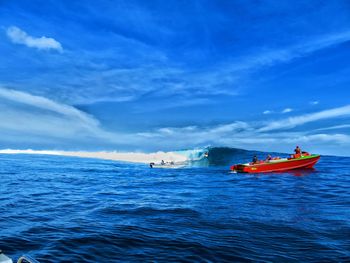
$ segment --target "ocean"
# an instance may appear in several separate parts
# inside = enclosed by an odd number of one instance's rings
[[[255,152],[226,148],[212,148],[209,153],[209,160],[194,162],[184,168],[174,169],[150,169],[147,164],[61,156],[28,154],[0,154],[0,249],[14,260],[23,254],[29,254],[40,262],[350,262],[350,158],[342,157],[322,156],[314,170],[304,170],[285,173],[253,174],[236,174],[228,172],[230,165],[242,161],[249,161]],[[265,153],[258,153],[262,158]]]

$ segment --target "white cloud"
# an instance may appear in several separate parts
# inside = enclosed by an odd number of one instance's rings
[[[327,127],[316,129],[316,131],[321,131],[332,130],[343,129],[350,128],[350,124],[345,124],[341,125],[338,125]]]
[[[54,49],[59,51],[63,51],[61,44],[53,38],[49,38],[44,36],[40,37],[34,37],[29,35],[24,31],[17,27],[13,26],[7,28],[7,32],[6,30],[7,35],[13,43],[26,45],[28,47],[40,49],[47,49],[45,50]]]
[[[313,105],[318,105],[319,103],[319,101],[310,101],[310,104]]]
[[[339,32],[326,35],[322,35],[318,37],[314,37],[311,39],[306,39],[300,43],[288,46],[284,48],[276,49],[266,49],[261,52],[242,58],[241,60],[230,65],[226,65],[226,73],[231,72],[235,72],[247,70],[254,70],[266,67],[273,66],[279,63],[287,63],[295,59],[303,57],[311,54],[319,50],[332,47],[350,40],[350,30],[347,31]]]
[[[327,153],[339,154],[336,146],[342,145],[342,149],[346,145],[350,145],[350,135],[339,133],[334,134],[330,133],[318,133],[319,130],[303,131],[282,131],[311,122],[315,122],[320,120],[329,119],[340,117],[350,116],[350,105],[346,106],[298,116],[289,118],[285,120],[265,122],[266,123],[256,122],[236,122],[211,126],[167,127],[145,133],[141,133],[137,135],[143,137],[153,144],[168,148],[174,147],[179,148],[187,147],[190,145],[199,147],[205,145],[217,145],[269,151],[273,150],[278,151],[290,151],[294,144],[301,144],[307,148],[313,149],[326,154],[328,149],[332,149]],[[347,125],[339,125],[332,128],[345,128],[350,127]],[[341,154],[350,154],[345,151]],[[268,133],[273,130],[275,133]]]
[[[304,148],[323,153],[327,153],[340,154],[336,147],[342,144],[342,148],[346,145],[350,146],[350,135],[338,133],[337,134],[311,133],[306,131],[298,132],[285,132],[263,133],[259,131],[259,123],[254,123],[236,122],[231,124],[202,127],[196,126],[180,127],[169,127],[156,130],[143,134],[136,135],[146,138],[149,143],[163,147],[167,149],[197,147],[202,147],[207,145],[235,147],[247,149],[251,149],[265,151],[272,151],[291,152],[295,145],[300,145]],[[350,154],[350,152],[344,153],[343,154]]]
[[[58,113],[63,115],[77,120],[81,123],[84,123],[86,127],[95,127],[99,125],[98,121],[91,116],[71,106],[59,103],[43,97],[31,95],[31,94],[15,90],[8,89],[4,88],[0,88],[0,98],[2,98],[13,101],[19,103],[31,106],[49,111]]]
[[[280,113],[286,114],[284,113],[289,113],[293,111],[294,110],[290,108],[286,108]]]
[[[269,114],[273,113],[273,112],[269,110],[266,110],[262,113],[266,115]]]
[[[265,55],[259,59],[266,64],[272,64],[276,62],[287,62],[295,58],[301,57],[309,54],[319,50],[334,46],[345,42],[350,40],[350,31],[343,31],[345,32],[334,33],[327,35],[321,36],[305,42],[298,44],[286,49],[277,50],[270,53],[266,53]]]
[[[350,135],[340,133],[332,134],[321,133],[317,130],[296,132],[283,130],[314,121],[345,116],[350,116],[350,105],[342,107],[294,117],[285,120],[268,122],[267,123],[238,121],[210,126],[163,127],[155,130],[133,133],[114,133],[106,131],[94,117],[71,106],[42,97],[10,89],[0,88],[0,141],[10,143],[33,145],[41,145],[44,141],[49,148],[59,146],[67,142],[68,147],[78,147],[85,150],[91,144],[100,147],[116,147],[116,149],[169,150],[199,147],[207,145],[237,147],[241,148],[271,151],[290,151],[294,144],[302,144],[308,148],[318,145],[320,150],[333,147],[335,152],[337,145],[350,145]],[[346,128],[350,125],[339,125],[332,128]],[[267,132],[275,130],[274,134]],[[332,130],[330,127],[323,130]]]
[[[171,103],[157,103],[157,109],[187,106],[191,104],[203,104],[210,103],[216,100],[216,95],[223,95],[234,96],[240,94],[244,86],[243,81],[249,78],[250,73],[281,63],[285,63],[297,58],[308,55],[315,51],[341,43],[350,39],[350,31],[321,36],[307,40],[303,39],[299,44],[292,44],[279,49],[260,49],[246,56],[237,58],[226,63],[214,65],[208,70],[200,70],[196,71],[186,70],[186,67],[176,66],[165,58],[158,60],[160,51],[152,47],[135,46],[132,42],[122,42],[127,49],[120,47],[117,51],[108,49],[97,52],[90,52],[86,51],[71,55],[68,59],[69,63],[60,65],[58,69],[46,76],[30,76],[31,83],[20,82],[22,89],[26,89],[36,83],[41,83],[56,79],[51,85],[57,90],[57,95],[73,104],[87,104],[107,101],[126,102],[135,101],[146,95],[172,98]],[[130,46],[135,47],[131,50],[139,50],[136,54],[132,54],[134,62],[136,58],[143,63],[137,63],[138,66],[119,68],[103,63],[97,63],[91,61],[110,61],[105,58],[120,56],[116,59],[125,60],[130,56]],[[17,43],[26,44],[42,39],[46,40],[51,38],[35,38],[15,27],[7,28],[7,33],[12,40]],[[51,47],[62,51],[62,45],[52,38],[55,44]],[[10,82],[2,82],[8,85],[14,85]],[[179,96],[173,100],[174,94]],[[144,59],[145,54],[150,57]],[[33,45],[38,48],[43,46]],[[36,90],[41,88],[36,86]]]
[[[288,138],[284,139],[285,142],[300,143],[316,142],[317,143],[324,142],[343,143],[350,143],[350,136],[345,134],[314,134],[310,135],[304,135],[292,138]]]
[[[308,123],[320,120],[339,117],[345,116],[349,116],[350,114],[350,105],[347,105],[347,106],[326,110],[314,113],[293,117],[279,121],[273,121],[269,123],[265,126],[259,129],[259,131],[263,132],[275,130],[288,129]]]
[[[228,124],[219,125],[215,127],[210,130],[211,133],[219,133],[232,132],[236,132],[250,130],[250,126],[248,123],[240,121],[236,121],[236,122]]]
[[[77,109],[72,106],[56,102],[44,97],[36,96],[23,92],[4,88],[0,88],[0,127],[1,139],[7,141],[23,142],[25,143],[30,141],[38,143],[48,141],[54,142],[55,138],[60,139],[59,144],[68,140],[77,145],[83,141],[87,141],[104,143],[108,142],[112,144],[123,143],[128,140],[127,136],[116,133],[112,133],[105,130],[101,127],[99,121],[92,116]]]

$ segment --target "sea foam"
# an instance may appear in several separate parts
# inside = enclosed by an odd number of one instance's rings
[[[68,156],[72,157],[93,158],[109,160],[121,161],[139,163],[148,163],[153,162],[157,163],[163,160],[167,162],[182,163],[190,161],[195,161],[199,160],[204,157],[205,149],[199,149],[176,151],[171,151],[167,152],[161,151],[151,153],[133,152],[104,151],[93,152],[83,151],[68,151],[46,150],[36,150],[28,149],[24,150],[10,149],[4,149],[0,150],[0,154],[32,154],[51,155]]]

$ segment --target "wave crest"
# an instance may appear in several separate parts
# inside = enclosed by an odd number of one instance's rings
[[[204,158],[204,153],[207,151],[205,147],[204,149],[199,149],[176,151],[172,151],[166,152],[160,151],[151,153],[133,152],[104,151],[95,152],[79,151],[67,151],[45,150],[34,150],[30,149],[22,150],[8,149],[0,150],[0,154],[32,154],[51,155],[68,156],[72,157],[93,158],[109,160],[130,162],[137,163],[148,163],[153,162],[157,163],[163,160],[169,162],[180,163],[184,163],[193,161],[197,161]]]

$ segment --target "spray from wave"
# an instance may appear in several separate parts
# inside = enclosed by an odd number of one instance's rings
[[[173,151],[166,152],[160,151],[151,153],[131,152],[105,151],[94,152],[76,151],[65,151],[43,150],[11,150],[13,149],[0,150],[0,154],[31,154],[54,155],[74,157],[90,158],[101,159],[134,163],[143,163],[147,164],[152,163],[160,164],[163,159],[167,163],[171,163],[175,164],[174,168],[179,167],[196,167],[219,166],[227,166],[236,163],[249,162],[255,154],[260,158],[265,158],[268,153],[225,147],[207,147],[196,149]],[[280,156],[284,156],[277,153],[272,153],[273,155]]]
[[[18,150],[8,149],[0,150],[0,154],[29,154],[50,155],[67,156],[72,157],[93,158],[109,160],[129,162],[138,163],[159,163],[163,160],[167,162],[182,163],[189,163],[194,161],[198,161],[204,158],[204,153],[208,150],[204,148],[205,149],[198,149],[166,152],[160,151],[152,153],[126,152],[120,152],[114,151],[110,152],[104,151],[95,152],[75,151],[66,151],[44,150],[34,150],[30,149],[24,150]]]

